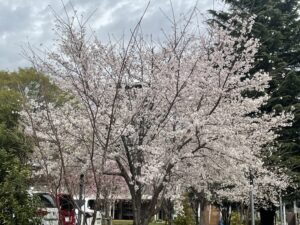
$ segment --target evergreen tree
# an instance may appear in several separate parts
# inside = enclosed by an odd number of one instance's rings
[[[16,91],[1,88],[0,91],[0,161],[1,159],[0,168],[0,224],[22,224],[27,225],[34,223],[35,213],[35,207],[27,191],[28,189],[28,180],[30,173],[29,167],[26,165],[28,156],[31,150],[31,143],[19,128],[18,118],[21,107],[20,96]]]
[[[225,21],[237,15],[243,18],[256,15],[255,23],[252,31],[252,35],[260,40],[261,45],[257,54],[254,67],[251,72],[252,74],[260,70],[263,70],[271,74],[272,78],[268,91],[271,97],[267,105],[262,110],[280,112],[283,110],[293,112],[295,117],[291,127],[286,127],[279,132],[278,144],[273,152],[268,156],[268,163],[288,167],[296,183],[300,183],[300,82],[300,29],[299,10],[300,4],[298,0],[225,0],[229,5],[229,10],[225,12],[209,11],[213,16],[213,21],[223,25]]]
[[[194,214],[192,209],[189,203],[188,194],[186,194],[183,196],[182,203],[182,212],[178,214],[179,215],[175,218],[174,223],[176,225],[188,225],[195,224],[195,219],[193,214]]]
[[[35,99],[46,98],[50,101],[54,100],[59,101],[58,93],[61,93],[58,88],[50,83],[48,78],[38,73],[32,69],[21,69],[17,72],[0,72],[0,161],[0,225],[5,224],[11,225],[16,224],[29,225],[38,224],[39,219],[36,215],[36,202],[30,197],[28,192],[30,179],[31,168],[29,162],[29,157],[33,148],[33,144],[30,138],[24,134],[22,126],[20,122],[20,115],[19,113],[22,109],[23,101],[26,101],[23,94]]]
[[[266,151],[266,164],[270,166],[274,165],[289,168],[288,172],[294,179],[296,185],[300,185],[300,139],[299,135],[300,131],[300,29],[299,10],[300,4],[298,0],[224,0],[229,6],[229,10],[225,12],[209,11],[213,16],[212,22],[216,22],[224,26],[224,21],[234,17],[235,15],[244,18],[250,17],[256,15],[255,21],[251,35],[259,39],[261,44],[255,60],[255,64],[249,75],[253,74],[258,71],[263,70],[272,76],[269,89],[267,91],[271,97],[267,104],[261,109],[269,112],[274,111],[278,113],[285,111],[293,112],[295,117],[291,127],[286,127],[278,131],[279,136],[272,151]],[[268,210],[264,209],[260,209],[261,217],[261,225],[270,225],[274,224],[274,207],[270,207]],[[290,198],[294,198],[299,194],[292,184],[289,192]]]

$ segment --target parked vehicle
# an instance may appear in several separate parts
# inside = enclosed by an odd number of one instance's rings
[[[32,197],[38,202],[38,209],[36,213],[38,217],[41,217],[41,224],[44,225],[58,225],[59,223],[59,214],[58,209],[55,203],[55,199],[52,194],[44,192],[33,192],[35,193],[31,193]]]
[[[74,225],[76,224],[75,213],[75,204],[71,195],[67,194],[60,194],[62,193],[58,194],[56,199],[59,211],[59,219],[60,225]]]
[[[94,198],[85,198],[85,200],[83,200],[83,203],[81,207],[82,213],[81,225],[91,225],[92,220],[94,212],[95,212],[96,205],[95,202],[96,202]],[[99,207],[97,207],[96,212],[96,220],[95,225],[102,225],[102,216],[101,211]],[[77,216],[78,214],[78,210],[76,210]],[[77,202],[80,200],[76,200]]]

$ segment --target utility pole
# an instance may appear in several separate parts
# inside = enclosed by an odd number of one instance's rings
[[[81,208],[84,203],[83,201],[83,197],[84,183],[84,174],[80,174],[79,190],[79,199],[78,208],[79,206],[78,213],[78,220],[77,225],[81,225],[82,217],[82,212]]]
[[[201,213],[201,204],[199,200],[197,207],[197,219],[196,224],[199,225],[200,225],[200,220],[201,222],[200,217],[202,216]]]
[[[298,219],[297,214],[298,212],[297,207],[297,203],[295,199],[293,202],[294,216],[295,220],[295,224],[298,225]]]
[[[280,194],[279,200],[280,206],[280,219],[281,225],[284,225],[283,212],[282,198]]]
[[[286,204],[284,200],[282,205],[283,207],[282,213],[283,211],[283,225],[286,225]]]
[[[254,181],[253,183],[254,177],[251,170],[250,171],[250,184],[251,188],[250,192],[250,196],[251,212],[251,225],[255,225],[255,218],[254,199],[253,189]]]
[[[255,218],[254,203],[254,199],[253,188],[251,187],[250,195],[251,207],[251,225],[255,225]]]

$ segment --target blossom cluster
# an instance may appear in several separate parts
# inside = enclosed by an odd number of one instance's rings
[[[224,27],[213,24],[206,33],[200,35],[193,25],[193,17],[186,22],[174,24],[174,32],[163,42],[155,43],[146,39],[137,26],[127,44],[121,43],[102,43],[95,37],[89,37],[83,23],[76,24],[76,16],[73,22],[63,23],[59,19],[55,30],[60,34],[54,47],[43,57],[36,54],[31,58],[36,70],[48,75],[57,86],[71,97],[61,103],[44,102],[37,106],[35,102],[28,101],[28,110],[23,113],[28,132],[37,138],[39,150],[35,154],[35,160],[45,171],[58,179],[75,171],[93,173],[95,186],[103,185],[103,175],[118,175],[122,177],[133,197],[154,193],[153,198],[165,195],[176,195],[189,186],[194,186],[197,190],[206,192],[208,197],[213,194],[221,198],[226,197],[238,201],[245,201],[250,186],[247,174],[251,169],[257,172],[258,196],[273,198],[277,191],[286,188],[287,178],[283,176],[278,176],[264,167],[260,154],[261,148],[275,139],[275,131],[278,127],[288,125],[289,115],[262,114],[258,108],[269,99],[266,94],[256,98],[248,97],[249,92],[263,92],[271,78],[267,73],[259,72],[250,76],[249,72],[252,67],[259,43],[257,39],[248,36],[255,18],[245,21],[239,20],[240,28],[232,20]],[[218,189],[211,190],[212,184],[218,184]],[[238,35],[231,35],[236,29],[240,29]]]

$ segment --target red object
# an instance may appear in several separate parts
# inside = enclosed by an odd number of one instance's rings
[[[57,194],[56,200],[59,211],[59,224],[62,225],[74,225],[76,224],[75,217],[75,205],[71,195],[67,194],[63,194],[59,193],[61,194]]]

